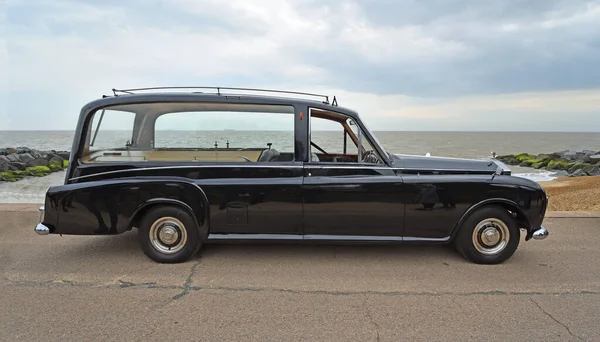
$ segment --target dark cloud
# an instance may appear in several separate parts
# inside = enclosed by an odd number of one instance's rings
[[[490,94],[511,92],[584,89],[600,87],[600,1],[552,1],[548,0],[526,1],[410,1],[373,1],[357,2],[372,28],[412,28],[432,39],[437,39],[440,43],[451,42],[463,47],[469,52],[463,57],[447,59],[443,51],[424,62],[405,63],[401,60],[382,63],[370,62],[350,47],[337,51],[333,50],[325,57],[316,58],[312,55],[306,61],[331,71],[330,86],[343,87],[349,90],[388,93],[402,93],[413,96],[450,96],[470,94]],[[404,41],[394,41],[391,36],[388,44],[397,44],[401,50]],[[328,43],[335,46],[335,38]],[[329,4],[330,9],[337,6]]]

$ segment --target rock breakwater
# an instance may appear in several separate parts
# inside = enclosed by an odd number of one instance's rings
[[[537,169],[543,169],[555,172],[559,175],[568,176],[596,176],[600,175],[600,151],[585,150],[581,151],[566,150],[550,153],[536,154],[523,153],[511,155],[501,155],[496,157],[496,159],[503,162],[508,165],[516,165],[524,167],[531,167]]]
[[[67,151],[58,151],[54,150],[46,151],[42,151],[25,147],[17,147],[15,148],[9,147],[0,149],[0,181],[14,182],[27,177],[39,177],[47,175],[51,173],[63,170],[68,166],[68,161],[71,154]]]

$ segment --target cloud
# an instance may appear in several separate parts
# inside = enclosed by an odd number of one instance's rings
[[[6,53],[0,52],[0,57],[6,60],[8,80],[0,95],[6,99],[6,119],[0,120],[0,129],[36,127],[72,129],[81,105],[108,92],[114,87],[138,87],[158,85],[220,85],[294,89],[310,91],[327,90],[383,127],[406,128],[406,118],[415,127],[463,127],[449,121],[478,122],[485,127],[478,118],[491,113],[517,118],[524,113],[555,116],[550,122],[562,127],[560,115],[587,117],[592,109],[600,82],[600,1],[552,0],[475,2],[463,0],[451,1],[368,1],[264,0],[259,2],[204,0],[149,0],[115,1],[33,0],[7,3],[5,27]],[[521,124],[526,128],[540,127],[533,119]]]

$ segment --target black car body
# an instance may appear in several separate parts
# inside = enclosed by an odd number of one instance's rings
[[[540,185],[533,181],[513,176],[508,168],[497,160],[477,160],[391,154],[385,150],[353,110],[337,106],[337,101],[322,101],[262,94],[224,94],[222,90],[253,91],[240,88],[217,88],[215,93],[175,92],[146,89],[119,91],[89,103],[82,108],[77,125],[64,185],[48,188],[41,221],[35,229],[38,234],[65,234],[88,235],[119,234],[137,227],[142,248],[149,257],[158,262],[182,262],[196,253],[204,243],[231,241],[263,241],[395,243],[453,243],[461,254],[477,263],[499,263],[510,257],[519,245],[521,229],[525,231],[525,239],[544,239],[549,233],[542,226],[548,199]],[[170,114],[191,115],[189,120],[171,121],[192,129],[197,118],[204,120],[203,127],[232,124],[237,120],[243,126],[280,121],[289,127],[287,132],[258,131],[265,136],[279,134],[284,141],[242,142],[216,139],[214,144],[200,131],[185,134],[206,141],[196,144],[185,142],[173,148],[183,132],[156,129]],[[312,120],[339,127],[343,148],[334,153],[316,143],[318,132],[311,129]],[[100,131],[106,110],[114,114],[115,126],[128,130]],[[120,135],[128,139],[95,148],[98,131],[105,137]],[[221,136],[238,132],[225,129],[218,131]],[[120,125],[121,116],[130,118],[130,124]],[[267,117],[279,116],[260,122],[258,112]],[[236,119],[218,121],[237,114]]]

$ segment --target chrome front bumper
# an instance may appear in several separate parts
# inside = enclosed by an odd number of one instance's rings
[[[35,232],[40,235],[46,235],[50,233],[50,229],[42,223],[44,216],[44,210],[45,210],[44,206],[42,206],[39,208],[40,214],[40,218],[39,222],[34,229]]]
[[[538,240],[542,240],[546,238],[549,234],[548,230],[542,226],[536,230],[532,233],[532,238]]]

